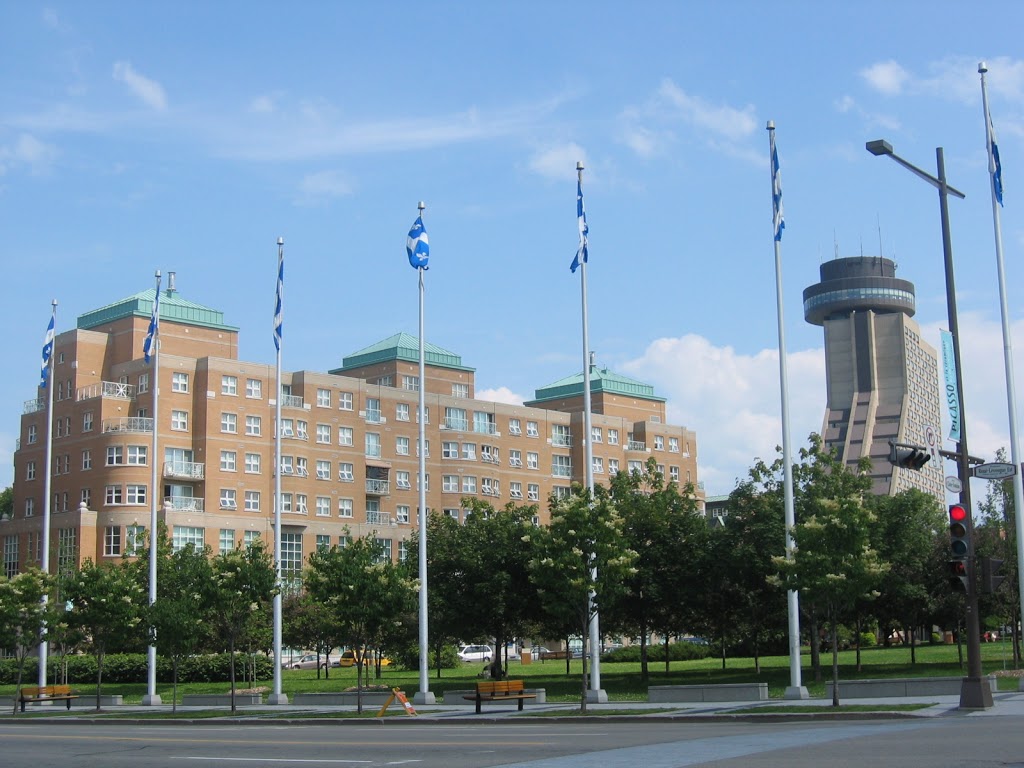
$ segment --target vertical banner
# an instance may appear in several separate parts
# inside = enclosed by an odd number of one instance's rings
[[[947,404],[951,422],[949,439],[956,442],[960,442],[960,425],[961,421],[960,396],[958,391],[956,373],[956,364],[952,334],[948,331],[940,330],[944,379],[944,394]]]

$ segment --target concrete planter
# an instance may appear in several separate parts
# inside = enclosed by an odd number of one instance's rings
[[[748,701],[767,701],[769,697],[767,683],[739,683],[735,684],[649,686],[648,691],[648,700],[652,703],[658,703]]]
[[[181,706],[231,707],[231,694],[187,694],[182,697]],[[236,693],[235,698],[236,706],[257,706],[263,703],[262,694],[244,694]]]
[[[95,708],[96,704],[96,699],[95,695],[82,694],[78,699],[71,700],[72,708]],[[100,695],[100,707],[113,706],[121,706],[124,704],[122,695]]]
[[[296,693],[291,700],[294,705],[320,706],[350,706],[354,707],[358,705],[358,694],[354,692],[324,692],[322,693]],[[382,706],[388,699],[392,695],[390,691],[367,691],[362,693],[361,699],[364,706]]]
[[[921,678],[894,678],[839,681],[839,698],[866,698],[911,697],[947,695],[961,695],[962,677],[923,677]],[[993,675],[985,677],[994,693],[997,689],[997,681]],[[826,693],[829,698],[833,696],[833,683],[829,680],[826,684]]]

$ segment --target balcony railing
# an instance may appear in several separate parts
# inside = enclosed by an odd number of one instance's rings
[[[47,404],[45,398],[36,398],[25,401],[23,407],[23,414],[31,414],[45,409]]]
[[[76,399],[79,401],[101,397],[109,397],[129,400],[135,398],[136,386],[119,382],[102,381],[88,386],[79,388],[76,393]]]
[[[391,525],[391,517],[386,513],[375,511],[367,511],[366,516],[368,524],[379,525]]]
[[[642,441],[629,440],[627,444],[627,450],[634,451],[646,451],[646,443]]]
[[[467,431],[469,424],[467,419],[463,418],[449,417],[445,417],[443,424],[443,428],[448,430]]]
[[[304,401],[301,396],[287,395],[281,395],[281,403],[283,407],[304,408]]]
[[[200,463],[181,461],[164,462],[164,478],[171,478],[193,480],[203,480],[205,464]]]
[[[365,490],[367,494],[376,495],[389,495],[390,491],[390,482],[387,480],[366,478],[365,483]]]
[[[572,439],[571,435],[561,434],[552,435],[551,445],[557,447],[572,447]]]
[[[556,477],[571,477],[571,466],[562,465],[558,464],[552,464],[552,475]]]
[[[102,425],[102,429],[103,433],[114,432],[143,433],[153,433],[153,418],[145,417],[122,417],[111,419],[103,420]]]
[[[362,412],[366,423],[378,424],[382,423],[381,410],[379,409],[368,409]]]
[[[204,499],[199,497],[169,497],[165,499],[165,505],[174,511],[194,512],[199,513],[204,512]]]
[[[496,435],[496,424],[492,422],[474,422],[473,431],[477,433]]]

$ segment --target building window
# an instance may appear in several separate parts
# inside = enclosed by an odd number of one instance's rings
[[[354,464],[349,462],[339,462],[339,480],[343,482],[354,482]]]
[[[123,504],[123,491],[121,485],[107,485],[105,488],[105,504],[110,505]]]
[[[315,510],[316,516],[325,517],[330,517],[331,511],[330,498],[326,496],[317,496],[315,502]]]
[[[393,378],[391,374],[385,375],[378,378],[376,383],[381,386],[393,387]]]
[[[410,472],[408,471],[400,470],[396,472],[396,487],[400,490],[407,490],[411,489]]]
[[[396,421],[410,421],[410,406],[406,403],[398,403],[396,406]]]
[[[324,534],[316,534],[315,540],[316,544],[316,550],[321,552],[329,550],[331,546],[331,539],[330,535]]]
[[[381,422],[380,400],[377,398],[367,398],[366,403],[366,407],[364,413],[366,422],[376,424]]]
[[[476,443],[462,443],[462,458],[465,460],[476,460]]]
[[[535,470],[539,470],[539,454],[536,452],[527,452],[527,469]]]
[[[190,544],[198,551],[202,550],[204,546],[204,529],[200,527],[184,526],[173,526],[172,535],[172,551],[176,552],[180,551]]]
[[[88,432],[92,431],[93,427],[93,422],[94,416],[92,411],[88,411],[83,414],[83,421],[82,432]]]
[[[603,443],[603,431],[601,427],[591,427],[591,439],[592,443]]]
[[[304,420],[296,420],[296,438],[303,440],[308,441],[308,422]]]
[[[463,476],[462,481],[462,489],[463,493],[476,493],[477,482],[475,476]]]
[[[399,524],[409,524],[410,509],[410,505],[396,505],[396,519]]]
[[[539,484],[530,483],[528,486],[528,493],[527,497],[529,501],[539,501]]]
[[[679,439],[674,437],[670,437],[668,443],[670,452],[679,452]]]
[[[617,429],[613,429],[609,428],[608,431],[608,444],[613,445],[619,445],[619,433]]]
[[[280,426],[281,436],[285,438],[291,438],[295,436],[294,423],[292,419],[281,419]]]
[[[468,384],[452,383],[451,393],[453,397],[462,398],[469,398],[469,388]]]
[[[537,422],[533,421],[527,421],[527,437],[539,437],[539,433],[538,426]]]
[[[222,509],[231,510],[237,510],[237,497],[235,489],[223,488],[220,492],[219,504]]]
[[[353,500],[350,498],[339,498],[338,503],[338,516],[342,518],[353,518]]]
[[[308,462],[306,457],[297,456],[295,460],[295,474],[300,477],[308,477]]]
[[[36,425],[29,425],[27,432],[27,444],[33,444],[37,442],[37,429]]]
[[[133,505],[146,505],[147,501],[147,486],[139,484],[128,484],[126,487],[126,504]]]
[[[331,440],[331,426],[328,424],[316,424],[316,442],[319,444],[330,444]]]
[[[235,472],[237,468],[237,453],[234,451],[222,450],[220,453],[220,470],[227,472]]]
[[[654,448],[657,450],[664,450],[664,437],[657,434],[654,438]]]
[[[106,466],[116,466],[124,464],[123,447],[121,446],[108,446],[106,450]]]
[[[513,481],[509,485],[510,491],[510,496],[512,499],[521,500],[523,497],[522,490],[522,486],[521,482]]]
[[[80,503],[85,505],[87,509],[91,507],[91,488],[82,488],[80,494]]]
[[[522,467],[522,455],[520,450],[514,449],[510,449],[509,454],[509,465],[512,467]]]
[[[261,472],[261,454],[257,453],[245,453],[245,472],[248,473],[257,474]]]
[[[92,466],[91,457],[91,450],[85,449],[82,453],[82,470],[90,470]]]
[[[261,416],[247,415],[245,422],[245,434],[248,436],[261,436]]]
[[[306,494],[297,493],[295,497],[295,513],[304,515],[308,514],[308,498]]]
[[[71,528],[58,529],[58,548],[57,555],[58,571],[62,573],[67,573],[70,569],[74,567],[77,554],[77,534],[75,529]]]
[[[425,439],[423,444],[424,450],[424,457],[429,459],[430,455],[430,441]],[[419,457],[420,453],[420,447],[417,441],[416,452],[416,456]]]
[[[140,445],[127,445],[126,464],[133,466],[146,466],[148,463],[148,446]]]
[[[459,459],[459,444],[455,441],[442,441],[442,458],[449,459]]]
[[[604,462],[602,457],[593,457],[592,462],[592,472],[598,474],[603,474],[604,470]]]
[[[29,461],[26,465],[26,480],[34,480],[36,476],[36,465],[35,461]]]
[[[19,542],[17,534],[9,534],[4,537],[3,551],[4,567],[4,574],[7,579],[11,579],[17,575],[19,562],[18,545]]]
[[[381,455],[381,451],[380,434],[367,432],[365,436],[365,456],[372,458],[379,458]]]
[[[447,429],[463,431],[468,430],[468,422],[466,410],[461,408],[445,407],[445,420],[444,425]]]
[[[497,430],[493,413],[478,411],[474,411],[473,416],[473,431],[482,434],[495,434]]]
[[[339,392],[338,395],[339,409],[341,410],[352,411],[354,400],[353,393],[349,392]]]
[[[260,512],[260,492],[256,491],[246,490],[244,497],[244,509],[248,512]]]
[[[24,516],[27,518],[34,516],[34,498],[27,498],[25,501],[25,511]]]
[[[171,429],[174,431],[188,431],[188,412],[181,410],[171,410]]]
[[[401,380],[401,388],[408,391],[419,392],[419,376],[402,375]]]
[[[459,479],[458,475],[442,475],[442,492],[447,493],[459,493]]]
[[[234,529],[219,529],[219,553],[224,554],[233,550],[234,550],[236,543]]]
[[[223,395],[236,396],[237,394],[238,380],[236,376],[226,375],[222,375],[221,388],[221,392]]]
[[[552,425],[551,442],[552,446],[565,447],[571,447],[572,443],[570,429],[568,425]]]
[[[339,446],[347,446],[349,447],[354,445],[354,431],[352,427],[339,426],[338,431],[338,442]]]
[[[262,384],[261,380],[255,379],[247,379],[246,386],[246,398],[262,399]]]
[[[410,439],[407,437],[396,437],[396,454],[402,456],[408,456],[410,452]]]
[[[430,488],[430,473],[428,472],[425,476],[424,490],[429,492]],[[419,490],[419,484],[420,480],[419,473],[417,473],[417,480],[416,489]]]
[[[104,556],[109,557],[121,556],[121,530],[120,526],[113,525],[111,526],[106,526],[104,530]]]
[[[643,462],[636,460],[629,460],[627,463],[627,469],[629,474],[638,473],[642,473],[643,469]]]
[[[519,418],[509,418],[509,434],[515,436],[521,435],[521,422]]]
[[[611,475],[616,475],[619,471],[619,460],[610,458],[608,461],[608,473]]]
[[[221,416],[221,432],[229,434],[237,434],[237,414],[224,412]]]
[[[561,500],[568,499],[571,494],[571,489],[567,486],[554,486],[552,489],[552,494],[556,499]]]
[[[459,521],[461,516],[461,510],[459,509],[446,508],[443,512],[447,516],[455,520],[455,521]]]
[[[669,476],[671,481],[678,483],[680,475],[679,468],[678,466],[669,466]]]
[[[137,387],[137,394],[143,394],[149,392],[149,373],[143,373],[139,375]]]
[[[182,372],[172,372],[172,392],[177,393],[188,393],[189,389],[189,377],[188,373]]]
[[[571,456],[552,455],[552,475],[556,477],[571,477]]]
[[[316,460],[316,478],[319,480],[330,480],[330,461],[326,460]]]
[[[260,531],[256,530],[245,530],[243,536],[243,544],[246,549],[254,545],[261,537]]]
[[[316,405],[319,407],[331,407],[331,389],[319,388],[318,387],[316,395]]]

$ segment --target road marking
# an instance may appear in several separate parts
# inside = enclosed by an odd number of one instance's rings
[[[323,759],[270,758],[244,757],[182,756],[171,756],[170,759],[202,761],[233,761],[256,762],[291,763],[339,764],[371,764],[375,761],[367,760]]]

